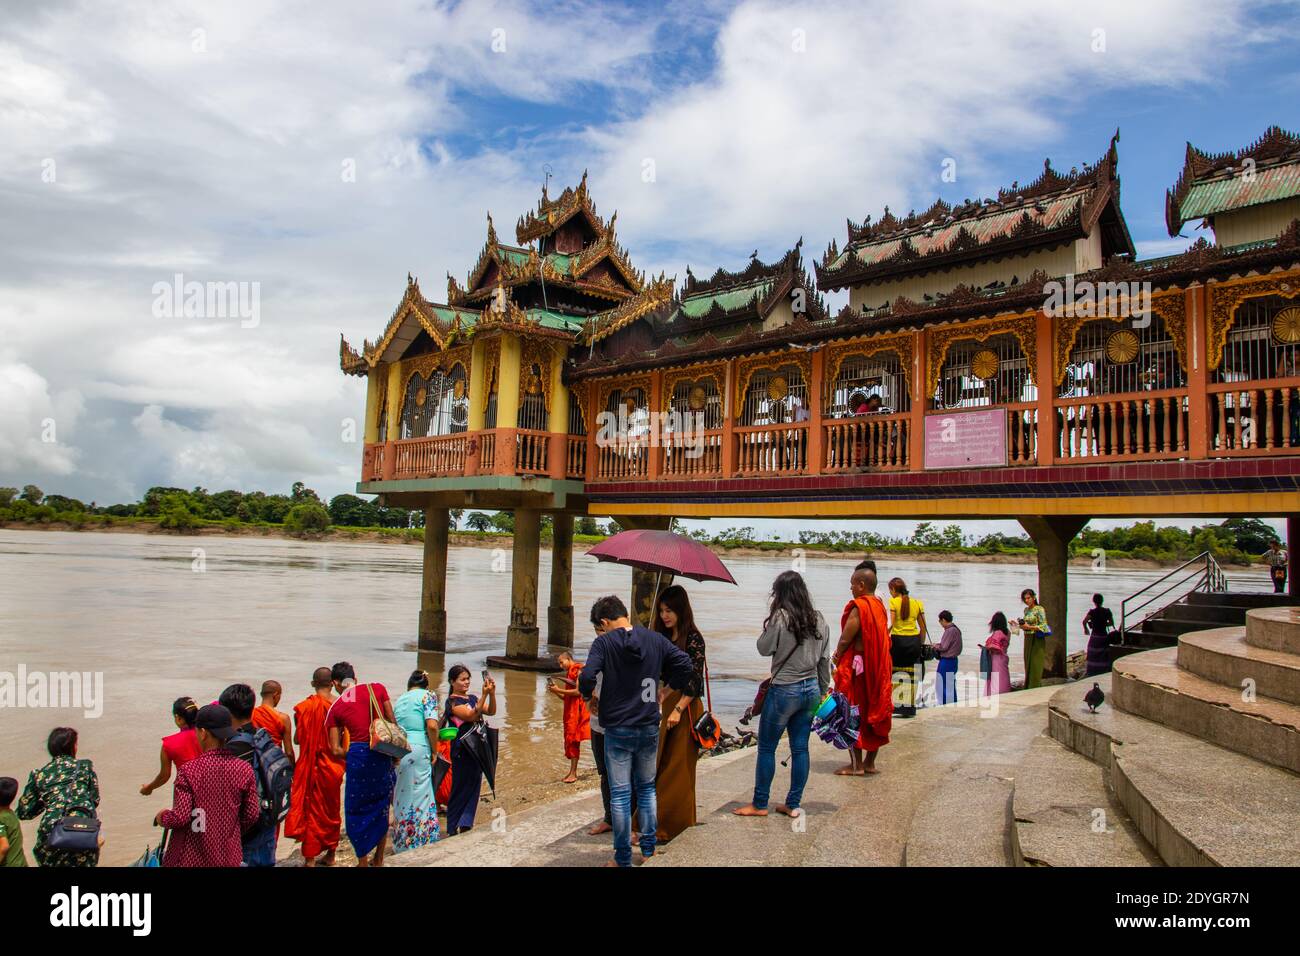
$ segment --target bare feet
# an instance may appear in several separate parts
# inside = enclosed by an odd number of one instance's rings
[[[769,810],[756,808],[751,804],[743,806],[733,809],[732,814],[745,817],[766,817]]]
[[[612,831],[612,826],[602,820],[602,821],[592,827],[587,831],[588,835],[595,836],[610,832]]]
[[[578,779],[575,774],[570,774],[565,776],[562,780],[563,783],[569,784],[576,783]]]
[[[777,804],[772,807],[777,813],[791,817],[796,817],[800,816],[804,813],[801,808],[791,808],[784,804]]]
[[[604,867],[613,867],[617,868],[618,864],[613,860],[608,860],[604,865]]]
[[[875,775],[880,773],[879,769],[873,766],[867,766],[863,769],[862,774],[867,775]]]
[[[331,866],[335,865],[335,860],[336,850],[331,849],[320,859],[319,866]]]
[[[850,765],[839,769],[833,772],[835,775],[846,776],[858,776],[863,775],[865,771],[854,766]]]

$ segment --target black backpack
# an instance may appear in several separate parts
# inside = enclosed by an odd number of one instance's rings
[[[276,825],[283,820],[289,810],[293,773],[293,767],[284,751],[278,746],[263,727],[251,732],[245,727],[232,736],[229,743],[244,744],[248,749],[247,754],[240,754],[252,764],[257,784],[261,816],[257,830],[263,830]]]

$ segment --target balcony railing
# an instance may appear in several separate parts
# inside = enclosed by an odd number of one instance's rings
[[[863,416],[834,420],[823,424],[823,444],[824,452],[823,473],[832,474],[871,471],[904,471],[908,469],[909,454],[910,416],[905,414]]]
[[[1209,453],[1211,457],[1233,456],[1262,456],[1295,453],[1300,449],[1300,381],[1290,379],[1277,383],[1239,383],[1209,385]]]
[[[1055,401],[1057,438],[1055,456],[1058,460],[1115,461],[1133,461],[1184,458],[1188,451],[1188,397],[1185,389],[1061,399]]]

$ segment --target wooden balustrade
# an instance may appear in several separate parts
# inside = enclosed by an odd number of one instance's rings
[[[722,477],[723,433],[720,429],[690,432],[688,436],[673,436],[673,440],[656,451],[662,455],[662,475],[666,477],[694,479]]]
[[[1208,398],[1209,455],[1216,457],[1253,456],[1300,453],[1300,380],[1289,379],[1282,383],[1231,383],[1210,386]]]
[[[479,474],[491,474],[495,466],[496,450],[496,434],[494,430],[487,430],[478,433],[480,442]]]
[[[366,445],[363,451],[362,476],[362,481],[381,480],[383,473],[383,467],[385,459],[386,445],[382,443],[371,443]]]
[[[530,475],[547,475],[548,453],[551,437],[550,433],[542,431],[519,429],[516,433],[516,445],[515,470],[517,474]]]
[[[566,465],[565,474],[567,478],[583,480],[586,475],[587,451],[587,440],[586,436],[568,435],[566,441]]]
[[[647,436],[634,439],[621,439],[602,444],[597,443],[595,480],[635,480],[647,478],[650,448]]]
[[[1185,457],[1188,450],[1188,400],[1186,391],[1182,389],[1064,399],[1055,402],[1055,455],[1058,460],[1085,460],[1104,461],[1174,459]]]
[[[803,474],[809,470],[808,453],[808,425],[792,425],[766,426],[739,428],[735,430],[737,473],[742,476],[774,476]]]
[[[905,414],[859,416],[829,421],[823,424],[825,458],[822,469],[823,473],[839,473],[869,471],[905,471],[908,467],[910,415]]]
[[[463,475],[469,438],[466,433],[449,435],[399,440],[392,443],[395,455],[394,477],[398,479],[437,476]]]
[[[1039,423],[1038,407],[1036,403],[1013,403],[1007,405],[1007,455],[1008,465],[1020,465],[1035,464],[1038,459]]]

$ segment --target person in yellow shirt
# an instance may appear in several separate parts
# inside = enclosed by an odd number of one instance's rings
[[[915,716],[917,689],[921,679],[922,661],[922,647],[928,636],[923,602],[910,596],[904,579],[896,577],[889,581],[888,587],[890,595],[888,606],[890,618],[891,652],[895,714],[906,719]]]

